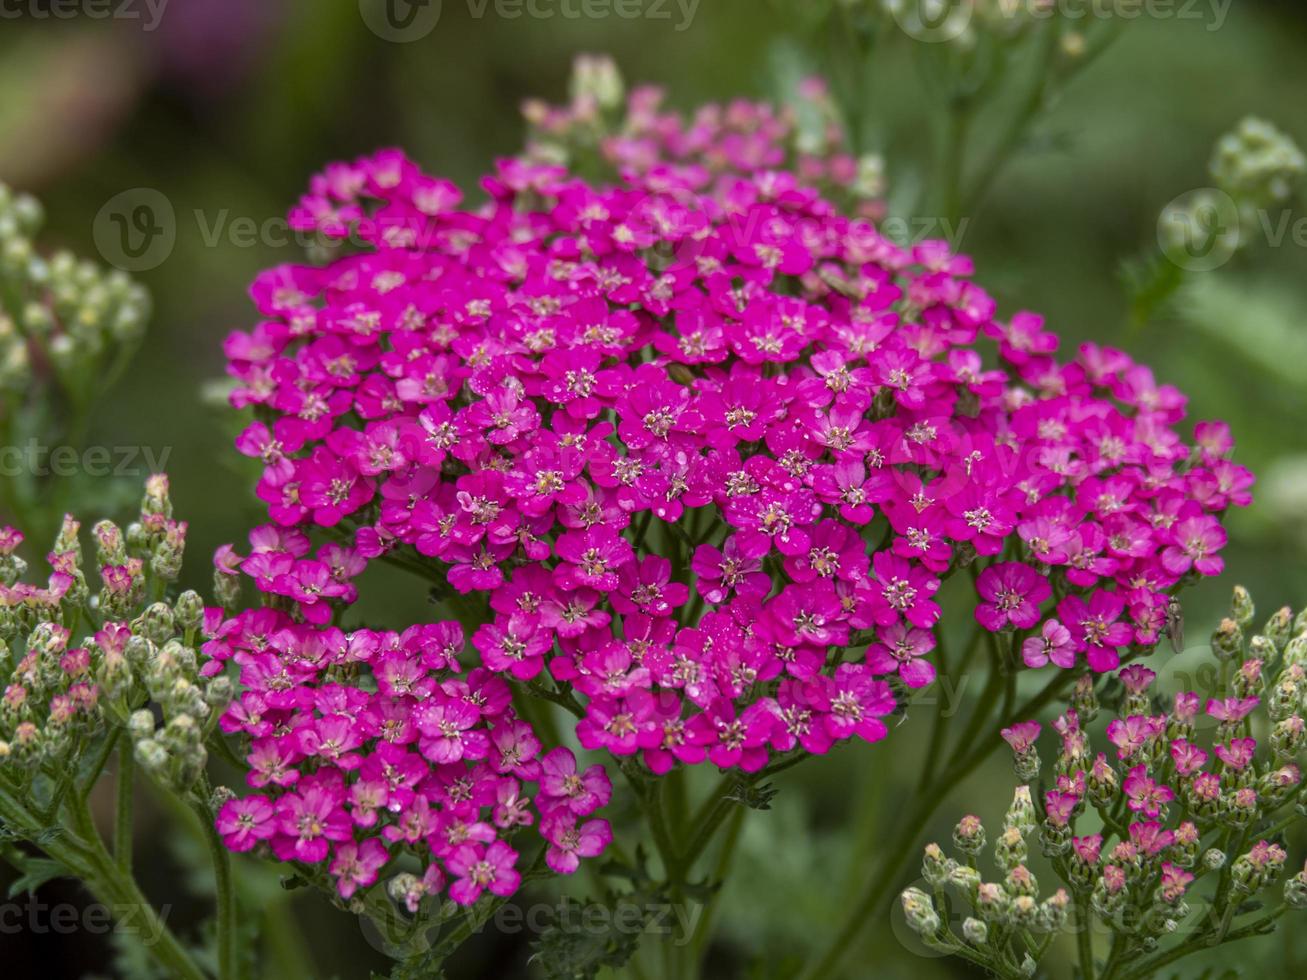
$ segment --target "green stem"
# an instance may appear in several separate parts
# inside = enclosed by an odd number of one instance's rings
[[[875,914],[880,903],[896,885],[899,875],[913,855],[912,844],[926,822],[958,781],[969,774],[1003,743],[998,729],[1032,716],[1054,700],[1079,677],[1080,671],[1062,671],[1037,694],[1022,705],[983,738],[976,740],[971,751],[957,758],[928,791],[917,794],[915,803],[908,812],[895,839],[883,848],[881,865],[869,876],[862,892],[852,904],[839,929],[823,955],[800,975],[804,980],[823,980],[834,975],[866,921]],[[958,747],[963,750],[968,742],[962,741]]]
[[[954,94],[949,100],[948,109],[939,156],[941,205],[940,216],[953,224],[960,218],[963,176],[963,163],[971,120],[971,101],[965,94]]]
[[[1181,945],[1138,962],[1133,969],[1122,975],[1120,980],[1144,980],[1155,975],[1158,970],[1193,953],[1209,948],[1199,943],[1182,943]],[[1273,911],[1254,922],[1230,933],[1224,941],[1228,943],[1258,935],[1266,935],[1273,930],[1275,921],[1289,910],[1288,905],[1281,905]]]
[[[72,819],[86,841],[85,848],[86,866],[78,874],[96,897],[107,904],[115,918],[127,913],[129,925],[148,953],[167,969],[174,980],[208,980],[142,892],[132,876],[123,872],[108,853],[95,827],[85,799],[78,799],[69,803]],[[59,856],[57,843],[42,846],[51,856],[66,864]]]
[[[716,908],[714,899],[720,895],[721,885],[726,877],[737,848],[746,814],[744,807],[739,807],[732,817],[719,854],[713,877],[718,884],[718,890],[707,900],[699,922],[690,941],[690,959],[692,975],[696,977],[700,975],[703,954],[707,943],[712,934],[712,922]]]
[[[113,853],[118,867],[125,873],[130,874],[132,862],[132,827],[134,796],[134,754],[129,744],[123,744],[118,751],[118,769],[115,782],[115,819],[113,841]]]
[[[308,979],[316,976],[316,969],[309,956],[304,938],[287,900],[270,902],[265,909],[263,934],[272,962],[264,976],[282,978],[291,977]]]
[[[219,980],[230,980],[236,976],[236,904],[231,869],[230,854],[218,836],[213,811],[207,803],[197,803],[194,808],[201,824],[214,873],[216,917],[216,939],[219,967],[218,972]]]
[[[1094,966],[1092,936],[1090,932],[1090,916],[1088,908],[1088,894],[1077,893],[1075,901],[1075,923],[1077,931],[1077,947],[1080,972],[1080,980],[1093,980]]]
[[[708,846],[720,825],[730,813],[733,806],[743,806],[729,796],[731,790],[741,779],[733,774],[727,774],[695,814],[689,825],[693,830],[679,861],[679,868],[684,872],[688,872],[703,850]]]
[[[1039,114],[1048,92],[1049,77],[1058,51],[1058,24],[1051,19],[1044,29],[1039,56],[1030,85],[996,145],[980,168],[979,174],[964,198],[964,205],[971,210],[978,205],[1018,148],[1030,125]]]

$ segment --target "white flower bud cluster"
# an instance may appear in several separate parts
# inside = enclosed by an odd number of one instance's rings
[[[1267,121],[1254,117],[1247,117],[1231,132],[1222,137],[1216,146],[1210,166],[1210,172],[1218,187],[1240,203],[1260,207],[1286,203],[1307,171],[1307,159],[1292,138]]]
[[[917,887],[903,891],[900,900],[908,923],[930,947],[951,953],[969,947],[968,958],[1003,963],[1024,963],[1031,951],[1023,945],[1026,936],[1051,934],[1065,926],[1071,898],[1063,888],[1040,902],[1038,880],[1025,864],[1028,854],[1027,838],[1036,826],[1036,815],[1028,786],[1020,786],[1006,815],[1003,830],[994,842],[994,859],[1002,881],[986,882],[974,864],[985,838],[984,829],[976,817],[964,817],[953,837],[968,857],[964,863],[948,857],[936,843],[926,845],[921,872],[927,884],[934,889],[941,903]],[[953,932],[951,923],[942,921],[939,912],[946,887],[960,894],[971,912],[960,925],[961,937]]]
[[[106,269],[62,251],[45,258],[33,243],[44,218],[39,202],[0,183],[0,311],[0,414],[34,395],[56,394],[83,403],[101,391],[112,374],[111,365],[131,352],[142,338],[150,310],[149,293],[120,271]],[[34,382],[38,378],[52,390],[42,392]]]
[[[203,744],[232,692],[228,677],[203,678],[197,649],[205,619],[204,603],[194,591],[167,598],[181,562],[187,525],[173,520],[166,476],[149,479],[139,517],[125,532],[107,520],[92,529],[101,587],[94,595],[85,580],[79,522],[66,516],[51,556],[54,572],[47,587],[28,585],[16,577],[22,566],[13,554],[23,537],[10,528],[0,528],[0,552],[6,561],[0,605],[0,766],[22,769],[40,781],[41,773],[77,771],[79,759],[120,725],[139,763],[160,779],[182,790],[198,784],[208,758]]]

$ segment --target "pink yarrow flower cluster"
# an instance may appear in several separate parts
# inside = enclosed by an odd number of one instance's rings
[[[220,719],[224,732],[248,736],[248,784],[258,792],[225,803],[216,824],[228,848],[243,852],[265,843],[279,860],[326,865],[342,898],[373,885],[384,867],[405,852],[421,860],[420,894],[438,895],[447,885],[451,900],[470,905],[484,892],[511,896],[520,884],[514,840],[523,827],[535,826],[545,840],[547,865],[563,875],[577,871],[580,858],[600,855],[612,837],[607,821],[586,818],[609,801],[612,785],[600,764],[581,770],[573,753],[563,746],[546,752],[531,726],[513,713],[509,683],[487,668],[461,672],[456,661],[465,646],[460,625],[447,622],[416,626],[401,633],[316,627],[270,608],[244,612],[224,621],[204,647],[207,654],[239,665],[242,692]]]
[[[1215,840],[1227,827],[1250,828],[1295,798],[1303,778],[1295,759],[1302,744],[1303,721],[1297,711],[1305,675],[1302,666],[1290,663],[1269,686],[1262,677],[1263,660],[1246,659],[1235,679],[1236,697],[1203,699],[1195,692],[1175,693],[1168,710],[1149,713],[1157,702],[1148,693],[1157,675],[1139,664],[1125,668],[1117,675],[1130,698],[1105,730],[1110,750],[1094,752],[1078,710],[1067,710],[1052,726],[1061,742],[1054,783],[1044,795],[1043,832],[1052,853],[1069,853],[1071,880],[1096,886],[1095,900],[1108,909],[1129,880],[1142,890],[1145,879],[1168,904],[1178,902],[1194,875],[1184,869],[1194,867],[1202,839]],[[1031,756],[1042,726],[1031,720],[1004,730],[1003,735],[1015,752],[1018,771],[1024,778],[1039,768]],[[1259,753],[1258,740],[1245,734],[1244,720],[1263,702],[1255,693],[1266,685],[1276,689],[1269,712],[1274,728]],[[1074,837],[1076,821],[1087,809],[1101,814],[1119,812],[1121,821],[1102,831]],[[1077,698],[1091,714],[1098,709],[1085,677]],[[1253,847],[1254,855],[1273,845],[1264,840]],[[1108,848],[1105,842],[1114,833],[1118,840]]]
[[[994,301],[970,279],[972,263],[936,241],[900,248],[866,220],[846,217],[774,158],[726,138],[697,152],[631,170],[618,185],[591,185],[556,166],[506,159],[483,181],[486,203],[462,209],[458,190],[391,150],[325,171],[290,217],[295,228],[368,245],[322,268],[283,265],[258,277],[251,291],[262,322],[226,342],[235,406],[259,409],[237,445],[264,465],[258,489],[271,521],[253,534],[251,554],[226,556],[312,624],[352,601],[356,576],[377,559],[429,569],[487,610],[470,640],[485,668],[517,681],[551,685],[578,705],[581,744],[643,759],[654,772],[704,761],[754,772],[789,751],[821,753],[845,738],[881,739],[898,687],[930,684],[940,581],[966,564],[979,570],[977,615],[988,629],[1016,631],[1026,662],[1111,669],[1123,647],[1156,645],[1170,594],[1185,578],[1218,570],[1222,511],[1248,502],[1249,473],[1229,462],[1229,433],[1215,426],[1192,448],[1175,431],[1186,399],[1119,351],[1086,345],[1069,364],[1054,359],[1058,341],[1031,313],[998,321]],[[314,551],[313,531],[333,531]]]

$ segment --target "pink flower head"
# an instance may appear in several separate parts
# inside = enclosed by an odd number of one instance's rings
[[[580,857],[595,857],[601,854],[612,840],[612,832],[606,820],[591,820],[578,825],[575,815],[563,810],[553,812],[544,818],[540,832],[550,844],[545,858],[548,866],[559,874],[572,874],[578,869]]]
[[[881,628],[877,631],[880,642],[871,646],[867,651],[866,664],[876,674],[898,673],[907,686],[914,689],[928,685],[935,679],[935,667],[924,657],[936,646],[933,634],[899,622]]]
[[[1074,793],[1051,791],[1045,795],[1045,812],[1049,823],[1056,827],[1064,827],[1068,826],[1080,801],[1080,797]]]
[[[1118,748],[1118,759],[1129,759],[1138,751],[1164,734],[1165,730],[1165,716],[1130,716],[1124,719],[1116,719],[1109,723],[1107,730],[1108,739]]]
[[[1122,786],[1129,808],[1136,813],[1142,813],[1151,818],[1158,818],[1165,807],[1174,797],[1172,790],[1148,777],[1146,767],[1141,765],[1133,767],[1127,774]]]
[[[1148,688],[1156,677],[1156,673],[1140,664],[1132,664],[1120,671],[1118,677],[1128,692],[1135,695],[1143,694]]]
[[[1040,620],[1039,605],[1051,596],[1052,590],[1047,580],[1028,565],[1016,562],[1007,562],[991,566],[981,573],[977,581],[977,591],[984,600],[976,609],[975,615],[978,622],[993,633],[1010,626],[1021,629],[1031,627]]]
[[[392,148],[325,168],[290,214],[296,230],[354,243],[324,265],[269,268],[251,286],[255,324],[224,341],[233,407],[258,411],[241,425],[236,448],[262,470],[253,489],[266,514],[243,557],[229,549],[216,558],[219,576],[246,576],[267,601],[260,609],[205,616],[204,675],[238,671],[240,689],[218,724],[248,742],[250,802],[223,811],[224,835],[236,849],[264,840],[283,861],[331,862],[342,894],[366,887],[393,843],[419,864],[402,900],[410,909],[444,889],[459,903],[516,889],[515,854],[500,834],[543,834],[550,864],[566,871],[598,848],[607,829],[589,815],[612,795],[605,772],[550,744],[513,710],[525,690],[567,703],[581,747],[641,759],[654,773],[701,763],[756,773],[785,753],[824,753],[840,740],[886,738],[897,687],[931,683],[942,582],[969,564],[977,573],[976,619],[990,631],[1020,631],[1026,664],[1114,670],[1124,649],[1156,645],[1175,586],[1220,569],[1223,511],[1249,502],[1252,474],[1232,463],[1229,433],[1213,423],[1182,440],[1185,396],[1121,351],[1090,344],[1059,357],[1059,340],[1033,312],[1006,317],[974,277],[974,264],[939,241],[901,248],[872,221],[875,205],[846,210],[858,168],[833,129],[825,151],[794,155],[792,114],[743,101],[681,117],[647,88],[632,93],[615,135],[594,145],[609,178],[589,178],[527,155],[499,160],[481,182],[486,200],[463,205],[458,189]],[[375,561],[418,574],[470,624],[467,639],[447,622],[352,630]],[[0,585],[0,606],[35,606],[54,621],[75,585],[73,554],[55,555],[50,586]],[[532,105],[533,126],[557,142],[592,133],[595,107],[584,97],[566,106]],[[1054,790],[1073,802],[1086,791],[1087,733],[1069,723],[1059,729],[1069,766]],[[70,652],[59,718],[90,709],[94,659]],[[1109,730],[1123,759],[1156,746],[1169,720],[1127,718]],[[149,570],[137,556],[101,569],[106,601],[130,598]],[[157,512],[143,522],[148,534],[180,546],[186,528]],[[1,531],[0,564],[18,547],[15,533]],[[106,660],[125,654],[117,637],[100,646]]]
[[[445,866],[454,880],[449,890],[450,899],[461,905],[473,905],[485,890],[503,897],[512,895],[520,885],[521,877],[514,867],[519,854],[503,840],[495,840],[487,846],[475,842],[461,845],[445,859]]]
[[[1083,862],[1089,865],[1096,865],[1099,859],[1103,842],[1102,835],[1096,834],[1083,837],[1073,837],[1072,846],[1075,853]]]
[[[1091,669],[1100,673],[1116,669],[1120,662],[1119,649],[1130,642],[1132,634],[1129,625],[1117,621],[1124,610],[1125,602],[1118,594],[1099,590],[1093,593],[1088,602],[1077,596],[1068,596],[1058,604],[1058,618],[1065,623],[1078,650],[1086,653]]]
[[[1205,765],[1209,758],[1207,752],[1183,739],[1175,739],[1170,746],[1170,752],[1178,775],[1189,776],[1199,771]]]
[[[1225,766],[1232,770],[1243,770],[1252,762],[1257,744],[1254,738],[1237,738],[1232,740],[1227,744],[1215,744],[1213,751]]]
[[[1232,697],[1223,699],[1209,699],[1206,706],[1206,713],[1221,722],[1228,724],[1233,724],[1241,721],[1260,703],[1260,699],[1256,697],[1236,698]]]
[[[1039,722],[1032,720],[1017,723],[1008,728],[1003,729],[1001,733],[1003,738],[1012,748],[1015,753],[1022,753],[1032,749],[1041,731],[1042,727]]]
[[[1177,903],[1182,899],[1188,886],[1194,879],[1194,875],[1180,867],[1168,862],[1163,861],[1159,885],[1159,893],[1168,903]]]
[[[1076,645],[1072,639],[1070,631],[1055,619],[1050,618],[1044,622],[1039,635],[1026,638],[1021,647],[1023,661],[1028,667],[1037,668],[1044,666],[1050,662],[1065,669],[1073,668],[1075,664]]]
[[[330,867],[331,874],[336,877],[338,891],[342,898],[348,899],[360,888],[366,888],[377,880],[379,871],[388,861],[389,855],[384,845],[375,838],[368,838],[360,844],[350,841],[340,845],[336,850],[336,855]]]
[[[1215,554],[1227,544],[1227,533],[1215,518],[1209,515],[1188,518],[1179,522],[1171,529],[1171,543],[1162,551],[1161,560],[1164,568],[1173,575],[1178,576],[1188,572],[1191,568],[1204,575],[1219,575],[1224,567],[1224,560]]]
[[[240,799],[228,800],[217,813],[216,827],[225,844],[230,850],[238,852],[248,851],[261,841],[271,838],[276,831],[275,809],[266,797],[254,795]]]

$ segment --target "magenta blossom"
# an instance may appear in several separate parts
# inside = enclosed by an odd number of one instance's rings
[[[976,608],[975,617],[988,631],[997,632],[1009,626],[1024,629],[1036,624],[1040,617],[1040,605],[1051,596],[1052,590],[1046,579],[1029,566],[1015,562],[1006,562],[991,566],[981,573],[977,581],[977,590],[984,601]]]

